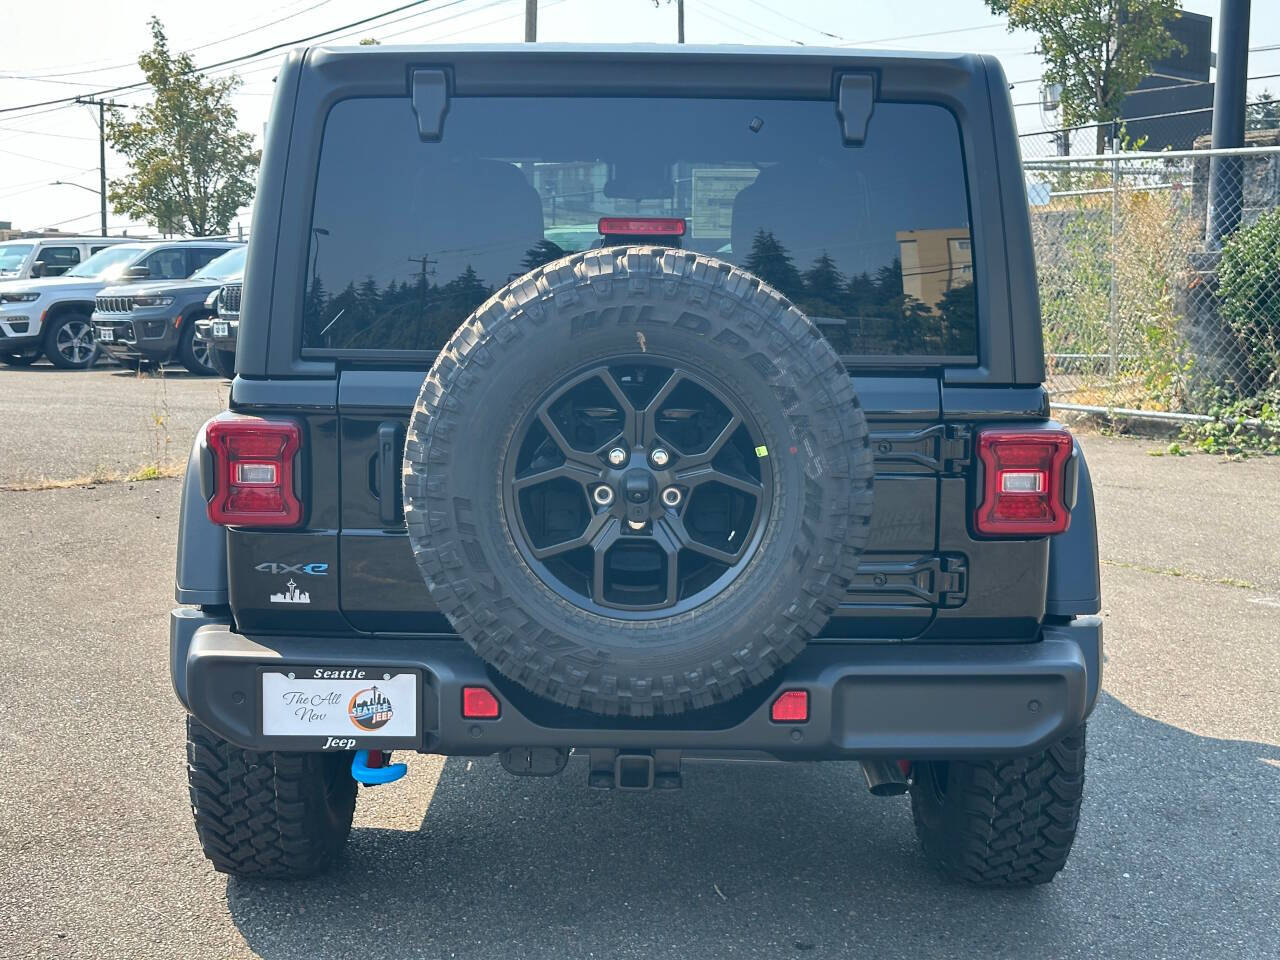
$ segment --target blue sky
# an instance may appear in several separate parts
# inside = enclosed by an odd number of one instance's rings
[[[162,16],[174,48],[191,49],[198,64],[211,63],[372,15],[399,5],[395,0],[295,0],[274,4],[256,0],[219,0],[216,4],[155,0],[54,0],[6,5],[4,58],[0,65],[0,108],[72,95],[138,80],[135,55],[150,43],[145,21],[153,12]],[[1008,32],[979,0],[686,0],[686,34],[688,43],[848,45],[879,49],[971,51],[999,56],[1012,82],[1021,131],[1043,129],[1038,99],[1041,64],[1032,34]],[[96,189],[97,139],[93,111],[75,106],[0,114],[0,219],[29,228],[63,223],[63,229],[97,230],[96,198],[84,190],[48,184],[60,179]],[[392,42],[508,42],[522,39],[523,0],[435,0],[351,32],[351,40],[370,35]],[[675,5],[644,0],[541,0],[539,39],[566,42],[667,42],[675,39]],[[266,117],[278,55],[238,68],[245,83],[236,100],[242,127],[259,136]],[[1278,47],[1250,53],[1250,76],[1280,74],[1280,2],[1254,0],[1250,45]],[[1184,10],[1217,16],[1218,0],[1184,0]],[[1280,92],[1280,77],[1250,82],[1251,94],[1268,86]],[[123,173],[120,159],[108,156],[108,175]],[[126,217],[110,216],[112,229],[129,226]],[[146,94],[121,94],[124,102],[141,102]]]

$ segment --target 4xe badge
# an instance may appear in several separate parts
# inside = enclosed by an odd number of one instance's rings
[[[351,698],[348,707],[348,714],[353,724],[362,731],[372,732],[386,725],[394,715],[390,699],[375,686],[357,691]]]
[[[256,571],[274,574],[305,574],[317,576],[323,576],[327,575],[328,564],[320,562],[291,564],[276,562],[264,562],[254,566]]]

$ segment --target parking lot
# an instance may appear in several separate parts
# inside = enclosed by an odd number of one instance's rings
[[[1086,436],[1099,508],[1107,650],[1103,699],[1091,723],[1085,814],[1077,847],[1064,873],[1047,888],[1015,893],[971,891],[941,882],[919,854],[906,801],[871,798],[856,765],[699,765],[687,770],[684,789],[670,796],[590,793],[581,766],[548,781],[510,778],[494,762],[412,757],[405,781],[363,793],[347,857],[332,873],[310,882],[274,885],[226,880],[199,855],[186,797],[182,711],[170,691],[166,650],[180,482],[125,480],[159,457],[183,459],[196,426],[226,402],[226,382],[175,374],[160,380],[104,368],[85,373],[0,369],[0,552],[7,574],[0,595],[0,910],[0,941],[10,956],[86,957],[167,956],[552,958],[707,957],[1276,957],[1280,946],[1280,582],[1275,532],[1280,510],[1280,461],[1148,456],[1156,441]]]

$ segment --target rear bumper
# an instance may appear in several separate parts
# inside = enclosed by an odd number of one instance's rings
[[[1102,633],[1098,616],[1045,626],[1041,641],[1022,644],[813,644],[768,685],[721,707],[670,718],[640,720],[598,717],[552,705],[502,681],[462,642],[456,639],[279,637],[249,638],[193,608],[178,608],[171,616],[171,669],[177,697],[196,718],[229,741],[253,749],[318,749],[320,745],[287,743],[259,735],[259,671],[265,667],[401,668],[422,671],[420,752],[450,755],[487,755],[513,747],[541,746],[648,750],[660,749],[763,753],[782,759],[934,758],[964,755],[1015,755],[1035,752],[1079,725],[1094,707],[1100,685]],[[778,691],[798,688],[809,691],[810,719],[804,724],[771,723],[768,709]],[[482,684],[497,693],[502,713],[494,720],[466,720],[461,715],[461,687]],[[376,737],[359,737],[356,747],[380,747]]]

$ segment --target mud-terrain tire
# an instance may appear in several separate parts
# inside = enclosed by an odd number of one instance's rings
[[[1077,831],[1084,783],[1085,731],[1083,726],[1040,753],[1028,757],[919,763],[913,768],[911,795],[916,832],[927,857],[948,877],[971,885],[987,887],[1023,887],[1050,882],[1065,865]]]
[[[350,753],[304,753],[258,752],[241,749],[222,739],[192,718],[187,719],[187,753],[190,796],[197,832],[203,852],[219,872],[247,878],[302,878],[325,870],[339,857],[350,831],[358,786],[350,775]]]
[[[424,383],[408,429],[403,476],[406,521],[413,549],[434,602],[479,655],[507,677],[549,700],[601,714],[644,716],[671,714],[724,702],[766,679],[799,654],[843,600],[870,532],[873,469],[866,421],[843,363],[809,319],[763,281],[729,264],[687,251],[650,247],[622,247],[578,253],[534,270],[497,292],[465,321],[443,348]],[[576,372],[617,363],[680,367],[725,389],[760,432],[753,456],[767,463],[770,510],[760,510],[751,551],[719,592],[641,615],[612,615],[547,585],[518,540],[507,460],[540,400],[557,380],[572,382]]]

